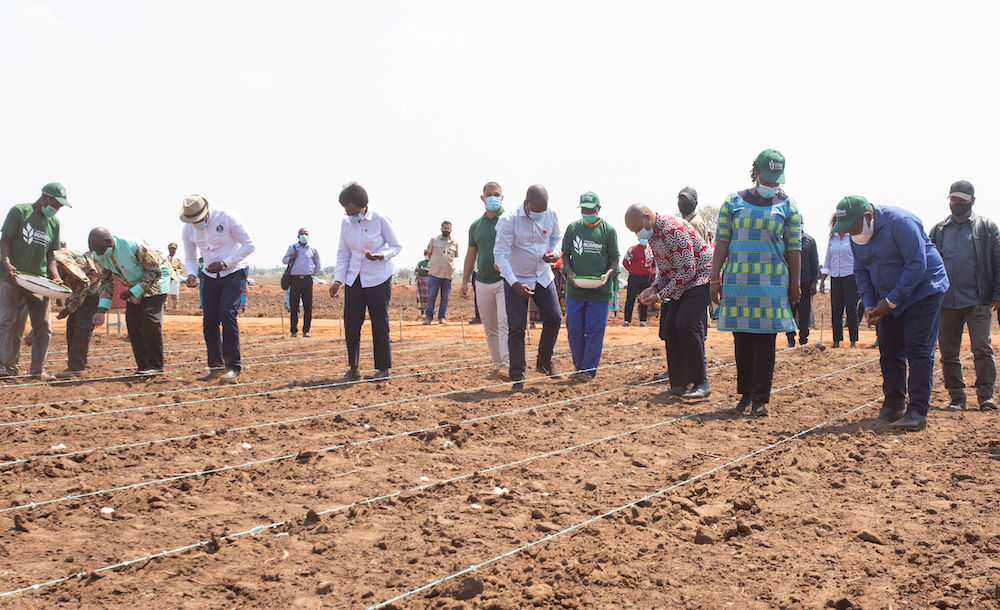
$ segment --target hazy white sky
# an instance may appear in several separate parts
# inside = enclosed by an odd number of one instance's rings
[[[673,213],[679,188],[692,185],[703,203],[720,204],[729,192],[748,187],[751,161],[762,148],[775,147],[787,156],[786,191],[798,201],[809,230],[825,251],[825,223],[841,196],[860,193],[876,204],[905,206],[920,215],[928,228],[947,214],[947,186],[959,178],[974,182],[979,213],[997,217],[1000,59],[994,39],[1000,13],[998,2],[537,2],[165,2],[0,2],[0,208],[35,200],[46,182],[62,181],[74,208],[59,212],[69,247],[84,250],[89,229],[104,225],[114,233],[141,236],[161,249],[179,237],[181,198],[194,192],[242,214],[258,246],[251,265],[276,266],[301,225],[308,228],[327,265],[333,265],[342,212],[336,199],[343,184],[356,179],[368,190],[372,207],[393,219],[404,248],[396,267],[413,267],[444,218],[452,221],[464,255],[468,224],[484,210],[478,196],[487,180],[501,183],[508,207],[521,203],[528,185],[544,183],[563,226],[578,216],[577,197],[590,189],[602,197],[602,216],[615,224],[623,247],[636,242],[621,219],[626,206],[639,202]]]

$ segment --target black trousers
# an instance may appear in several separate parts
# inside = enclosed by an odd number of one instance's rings
[[[509,370],[511,381],[523,381],[526,368],[525,341],[528,313],[528,299],[519,295],[505,280],[504,287],[508,326],[508,348],[510,363]],[[561,325],[561,309],[553,280],[546,288],[539,285],[530,288],[535,292],[531,298],[539,310],[543,325],[538,344],[537,362],[546,367],[551,366],[552,355]]]
[[[848,330],[851,342],[856,342],[858,338],[859,317],[856,306],[857,300],[857,285],[854,275],[831,278],[831,297],[833,340],[838,343],[843,340],[843,316],[846,310]]]
[[[163,308],[168,295],[158,295],[149,297],[142,297],[138,304],[126,302],[126,320],[128,335],[138,370],[151,369],[162,369],[164,364],[163,343],[162,334]]]
[[[344,320],[346,340],[350,367],[354,368],[359,366],[360,356],[360,337],[366,309],[372,324],[375,368],[381,371],[391,369],[391,348],[388,310],[391,294],[392,281],[391,277],[381,284],[370,287],[361,287],[359,276],[352,286],[345,286],[344,307]]]
[[[667,334],[667,359],[671,387],[684,387],[688,384],[698,384],[707,380],[707,374],[705,356],[705,336],[704,331],[705,315],[710,299],[709,284],[687,289],[679,299],[672,300],[665,304],[665,310],[662,314],[666,319],[664,327]]]
[[[89,353],[89,346],[94,327],[92,319],[98,308],[100,300],[99,296],[95,294],[86,297],[77,309],[68,316],[66,326],[67,349],[68,355],[68,369],[79,371],[86,367]]]
[[[648,275],[628,274],[627,295],[624,312],[624,320],[631,323],[633,310],[638,294],[650,286],[653,278],[652,274]],[[639,302],[639,321],[645,322],[647,319],[647,306]]]
[[[812,312],[812,295],[807,287],[802,293],[798,303],[791,305],[791,309],[793,317],[796,321],[799,329],[799,344],[807,344],[810,329],[809,324]],[[795,338],[795,331],[786,333],[788,341],[794,342]]]
[[[300,276],[292,275],[289,291],[290,303],[290,330],[293,334],[297,332],[299,312],[299,303],[301,298],[302,308],[304,311],[302,329],[304,333],[309,333],[311,326],[313,303],[313,276]]]
[[[750,395],[751,400],[768,403],[772,385],[775,362],[775,347],[776,333],[756,333],[734,332],[735,348],[735,357],[737,369],[737,392],[744,396]]]
[[[475,288],[476,284],[477,272],[473,271],[471,279],[471,286],[473,294],[474,300],[474,316],[476,320],[480,320],[480,312],[478,306],[478,299]]]

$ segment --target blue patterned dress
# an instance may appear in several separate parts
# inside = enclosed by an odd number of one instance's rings
[[[789,285],[789,271],[785,252],[800,250],[800,219],[795,201],[782,193],[776,194],[769,205],[760,205],[758,196],[747,190],[729,195],[721,207],[718,223],[717,241],[729,242],[728,257],[723,271],[722,300],[718,312],[718,327],[719,331],[758,333],[781,333],[798,330],[791,311],[788,295]]]

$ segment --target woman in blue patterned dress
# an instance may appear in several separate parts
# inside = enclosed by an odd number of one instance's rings
[[[730,194],[721,207],[711,275],[711,299],[718,305],[718,330],[734,332],[737,373],[737,391],[742,397],[736,409],[737,414],[757,417],[766,416],[774,371],[776,334],[797,330],[790,306],[800,298],[800,220],[795,201],[787,196],[779,186],[784,183],[785,157],[775,150],[767,148],[757,156],[751,170],[752,188]]]

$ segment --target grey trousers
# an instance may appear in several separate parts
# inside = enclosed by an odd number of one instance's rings
[[[0,367],[5,368],[8,373],[14,375],[19,373],[18,363],[26,321],[31,319],[32,337],[30,374],[37,375],[42,374],[47,354],[51,333],[49,322],[50,312],[50,299],[37,296],[30,292],[3,280],[0,284]]]
[[[976,376],[975,386],[977,399],[980,403],[993,397],[996,378],[996,369],[991,341],[992,312],[989,306],[974,306],[960,309],[942,308],[941,312],[938,341],[941,357],[945,388],[947,389],[952,400],[958,399],[964,401],[966,397],[966,384],[964,383],[960,359],[960,350],[965,327],[968,326]]]

